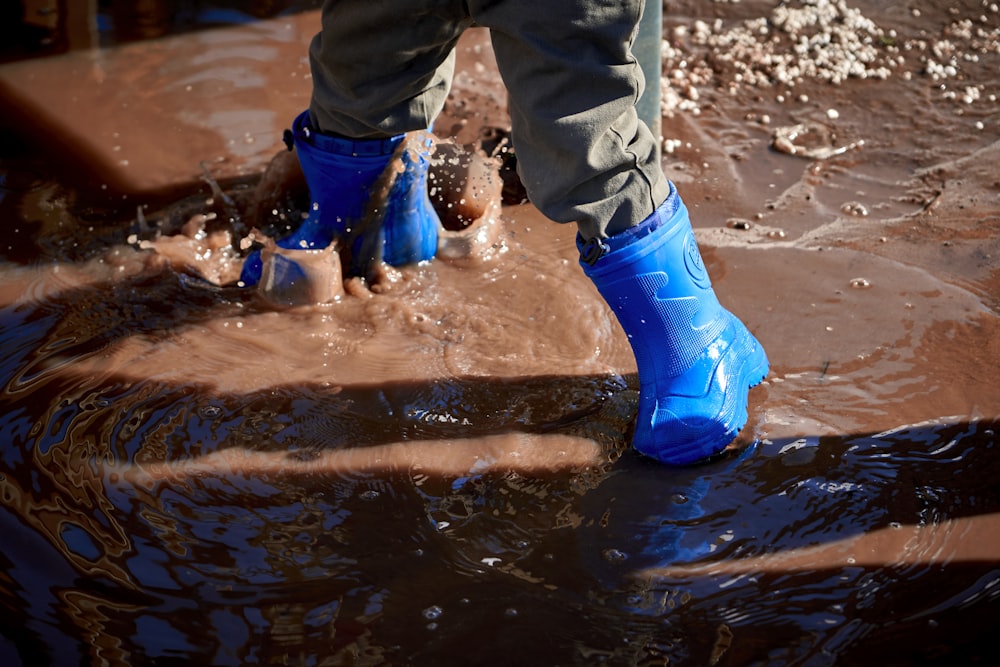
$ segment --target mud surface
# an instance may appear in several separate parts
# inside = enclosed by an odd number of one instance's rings
[[[1000,390],[995,379],[1000,353],[1000,66],[997,8],[969,0],[936,7],[815,2],[679,2],[665,8],[663,166],[686,200],[718,295],[756,334],[769,353],[773,372],[751,395],[751,418],[732,456],[686,470],[659,466],[629,450],[638,379],[625,336],[577,265],[572,228],[546,222],[530,204],[506,204],[488,252],[386,272],[374,286],[351,281],[331,303],[285,308],[221,279],[253,226],[275,234],[301,217],[295,188],[274,188],[263,207],[258,183],[277,146],[276,109],[307,99],[301,52],[314,14],[115,47],[95,58],[115,99],[132,105],[109,116],[78,72],[80,54],[5,64],[0,81],[50,80],[57,89],[21,91],[7,101],[65,100],[71,121],[52,110],[24,132],[25,112],[9,112],[0,157],[0,433],[0,663],[7,664],[323,664],[644,665],[995,664],[1000,575]],[[436,135],[466,145],[506,123],[504,93],[484,35],[473,30],[461,44],[459,73]],[[840,80],[801,62],[841,62],[831,43],[865,61]],[[91,128],[111,132],[119,121],[129,143],[74,143]],[[184,244],[178,263],[148,245],[166,236]],[[288,62],[287,90],[256,88],[272,81]],[[256,39],[268,45],[267,55],[245,48]]]

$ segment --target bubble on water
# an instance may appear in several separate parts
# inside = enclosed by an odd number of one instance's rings
[[[424,618],[430,621],[437,620],[442,615],[443,611],[442,607],[437,605],[433,605],[421,611]]]
[[[628,558],[628,554],[616,548],[610,548],[602,551],[602,557],[609,562],[614,563],[620,563],[626,561]]]
[[[210,405],[209,406],[205,406],[200,409],[201,415],[206,418],[213,419],[221,415],[222,411],[218,406]]]
[[[842,204],[840,208],[841,211],[846,214],[857,217],[867,217],[870,213],[868,208],[862,203],[855,201],[850,201]]]
[[[871,282],[867,279],[862,277],[858,277],[851,280],[849,284],[854,289],[870,289],[872,286]]]

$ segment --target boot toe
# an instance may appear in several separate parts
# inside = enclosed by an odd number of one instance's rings
[[[680,465],[696,463],[719,453],[736,437],[748,420],[748,393],[750,388],[760,383],[768,372],[768,361],[762,346],[737,318],[727,313],[734,326],[728,329],[735,332],[725,353],[713,364],[707,392],[700,396],[671,395],[669,388],[654,398],[645,418],[642,409],[634,441],[637,451],[665,463]],[[698,378],[684,378],[689,385]]]

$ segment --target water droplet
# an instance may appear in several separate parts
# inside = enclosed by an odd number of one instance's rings
[[[210,419],[218,417],[222,412],[220,407],[212,405],[204,406],[200,411],[202,416]]]
[[[509,608],[504,611],[506,617],[511,618],[515,617],[519,614],[516,608]]]
[[[602,557],[609,562],[616,563],[624,562],[628,559],[628,555],[626,553],[615,548],[610,548],[602,551]]]
[[[869,214],[869,209],[861,203],[856,201],[849,201],[842,204],[840,208],[843,213],[857,217],[867,217]]]
[[[439,618],[442,614],[443,610],[440,606],[436,605],[432,605],[422,611],[422,614],[425,619],[433,621]]]
[[[371,501],[376,500],[380,495],[378,491],[372,489],[368,489],[360,493],[359,496],[362,500]]]
[[[852,288],[857,289],[868,289],[872,287],[871,282],[867,279],[862,277],[858,277],[851,280],[849,284]]]

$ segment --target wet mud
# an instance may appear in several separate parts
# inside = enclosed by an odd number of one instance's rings
[[[230,280],[253,229],[273,235],[301,220],[302,190],[292,172],[271,169],[281,130],[309,99],[303,48],[319,20],[315,12],[0,66],[0,92],[6,101],[0,158],[0,660],[3,664],[616,665],[995,664],[1000,574],[1000,392],[996,380],[1000,348],[999,13],[991,4],[967,0],[933,8],[816,2],[681,2],[665,7],[663,167],[685,198],[719,299],[745,321],[769,352],[772,373],[751,395],[750,421],[727,456],[689,469],[659,466],[629,449],[638,383],[628,341],[577,265],[573,227],[551,224],[520,199],[507,171],[497,225],[476,245],[454,225],[447,250],[431,262],[345,283],[321,303],[281,305]],[[495,148],[506,127],[506,98],[484,34],[474,29],[462,40],[454,89],[433,133],[454,146]],[[798,71],[785,42],[817,33],[823,16],[854,35],[816,39],[801,57],[822,63],[828,43],[871,57],[864,69],[833,82],[821,67]],[[795,8],[809,9],[818,22],[797,28]],[[81,73],[102,75],[100,95]]]

